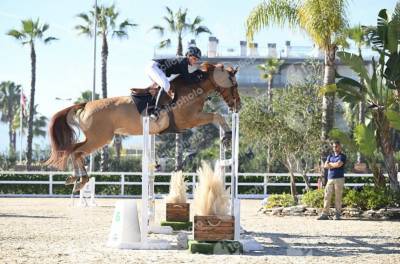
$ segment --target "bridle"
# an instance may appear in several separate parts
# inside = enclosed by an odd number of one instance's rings
[[[235,75],[230,72],[228,72],[229,76],[229,79],[232,84],[233,85],[227,88],[223,87],[222,87],[216,83],[215,79],[211,76],[210,75],[210,80],[214,87],[215,87],[215,91],[224,98],[227,98],[229,95],[226,94],[226,91],[229,90],[231,94],[230,95],[233,99],[233,106],[232,106],[227,105],[235,110],[237,109],[236,103],[237,97],[236,99],[236,94],[234,93],[234,89],[238,89],[238,83],[233,78],[234,76]]]

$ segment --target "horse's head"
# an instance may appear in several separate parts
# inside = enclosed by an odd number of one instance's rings
[[[225,67],[221,64],[214,65],[207,63],[202,63],[202,70],[207,72],[209,79],[213,85],[215,90],[221,95],[231,111],[238,112],[241,107],[241,103],[240,96],[238,90],[238,84],[235,75],[239,68]]]

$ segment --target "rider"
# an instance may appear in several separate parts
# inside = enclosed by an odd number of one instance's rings
[[[159,59],[153,60],[146,67],[145,71],[152,81],[158,84],[161,88],[157,96],[156,102],[155,109],[151,116],[154,120],[158,118],[158,113],[160,109],[160,99],[163,94],[166,93],[172,98],[174,97],[174,93],[170,88],[170,83],[167,77],[169,77],[173,74],[179,74],[185,80],[187,84],[191,84],[200,82],[203,79],[204,75],[202,71],[198,69],[190,73],[189,70],[189,66],[194,66],[198,61],[201,57],[201,50],[196,47],[189,47],[186,53],[186,57],[180,57],[169,59]]]

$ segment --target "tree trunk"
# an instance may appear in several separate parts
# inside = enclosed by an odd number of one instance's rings
[[[183,138],[182,134],[177,133],[175,137],[175,171],[179,171],[183,169]]]
[[[182,38],[180,34],[178,36],[178,43],[177,52],[177,56],[183,56],[183,51]]]
[[[122,136],[117,134],[115,136],[114,143],[116,154],[117,163],[119,164],[121,155],[122,143]]]
[[[324,143],[327,143],[329,131],[333,128],[334,122],[334,109],[335,93],[326,93],[323,95],[322,106],[322,126],[321,137]],[[325,52],[325,59],[324,78],[323,85],[327,86],[335,83],[335,57],[337,48],[336,45],[330,45]],[[323,147],[321,153],[321,179],[324,185],[326,184],[325,175],[325,170],[323,169],[323,165],[331,149]]]
[[[290,186],[291,194],[295,202],[297,203],[297,196],[296,185],[295,178],[293,170],[293,166],[289,158],[288,157],[286,161],[287,163],[287,169],[289,170],[290,178]]]
[[[35,100],[35,94],[36,72],[36,56],[34,44],[32,41],[30,45],[31,49],[31,89],[30,93],[29,112],[28,126],[27,145],[27,155],[26,153],[27,161],[27,168],[29,171],[32,163],[32,152],[33,130],[34,108],[35,103],[34,98]]]
[[[360,102],[359,101],[358,108],[359,112],[358,113],[358,124],[365,124],[365,112],[366,110],[365,99],[364,96]],[[361,163],[365,161],[364,160],[360,152],[357,152],[357,163]],[[359,45],[358,50],[359,56],[362,57],[361,45],[360,47]],[[360,78],[360,82],[363,86],[364,84],[364,79],[362,78]]]
[[[274,78],[270,77],[268,79],[268,89],[267,93],[268,99],[268,110],[271,111],[272,111],[272,98],[273,94],[272,96],[273,79]]]
[[[302,172],[302,177],[304,181],[305,185],[306,191],[308,191],[312,188],[311,187],[309,180],[307,176],[307,172],[305,171]]]
[[[8,102],[8,110],[7,117],[8,125],[9,143],[9,153],[15,153],[15,149],[13,147],[13,141],[12,136],[13,132],[12,125],[13,120],[12,109],[12,103],[10,102]],[[11,98],[9,98],[7,99],[10,101]]]
[[[323,95],[322,110],[322,139],[324,140],[328,139],[328,135],[329,131],[333,128],[334,122],[334,107],[335,93],[327,93]],[[335,55],[337,48],[335,45],[331,45],[325,52],[325,64],[324,77],[323,86],[327,86],[335,83]]]
[[[370,168],[373,174],[374,181],[374,185],[377,187],[384,187],[386,183],[385,184],[385,179],[382,171],[379,165],[375,162],[370,162]]]
[[[175,170],[177,171],[182,170],[183,166],[183,135],[181,134],[176,134],[175,139]],[[177,56],[183,56],[183,53],[182,38],[180,34],[178,36],[178,43],[177,52]]]
[[[107,39],[105,35],[103,35],[102,50],[102,79],[102,96],[103,98],[107,98],[107,66],[108,52],[108,48]],[[102,148],[101,153],[101,166],[100,170],[102,171],[106,171],[108,170],[109,156],[108,150],[108,146],[107,145]]]
[[[358,123],[361,124],[365,124],[365,114],[366,108],[364,99],[360,101],[358,105],[359,110],[358,117]],[[360,152],[357,152],[357,163],[365,162]],[[363,83],[362,81],[361,83]]]
[[[269,173],[271,172],[271,153],[269,145],[267,148],[267,154],[266,152],[267,158],[266,156],[267,162],[266,172]]]
[[[381,110],[377,110],[373,113],[376,126],[377,126],[378,142],[379,142],[384,159],[385,168],[388,174],[389,178],[390,188],[395,191],[399,192],[400,188],[399,183],[397,177],[397,171],[396,164],[394,156],[394,150],[392,144],[389,121],[387,119],[384,112]]]
[[[102,81],[102,96],[103,98],[107,98],[107,69],[108,51],[108,45],[106,36],[103,35],[102,42],[102,53],[101,51],[102,57],[102,77],[101,75]]]
[[[15,154],[16,152],[16,133],[14,130],[12,133],[12,147]]]

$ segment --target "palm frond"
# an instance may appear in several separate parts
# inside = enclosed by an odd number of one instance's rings
[[[21,21],[22,25],[22,27],[23,31],[30,35],[32,35],[34,32],[34,23],[32,19],[26,19],[28,20],[23,20]]]
[[[297,27],[298,15],[298,10],[297,1],[285,0],[273,0],[261,3],[254,8],[251,12],[246,21],[246,35],[248,40],[252,41],[255,33],[266,27],[273,25],[281,26],[282,27],[286,25],[293,27]]]
[[[48,38],[44,39],[44,43],[47,44],[49,44],[51,41],[58,40],[58,38],[52,37],[46,37]]]
[[[337,55],[343,63],[349,66],[352,70],[356,72],[357,75],[366,80],[367,80],[368,83],[370,79],[368,73],[368,72],[364,64],[363,58],[355,54],[354,54],[347,52],[342,52],[342,51],[337,53]]]
[[[149,29],[149,31],[154,30],[158,31],[161,37],[163,37],[165,32],[165,31],[164,27],[163,27],[159,25],[157,25],[153,26],[153,27]]]
[[[195,27],[194,32],[195,36],[197,36],[203,33],[205,33],[212,34],[210,30],[206,27],[204,26],[200,26],[196,28]]]
[[[115,36],[119,38],[128,38],[128,33],[126,31],[116,30],[118,31],[113,31],[112,35],[113,37]]]
[[[196,16],[194,20],[191,24],[191,25],[193,29],[197,27],[196,26],[202,23],[203,21],[203,20],[201,17],[197,16]]]
[[[121,23],[120,22],[119,29],[120,30],[125,30],[130,27],[137,27],[138,25],[139,24],[132,23],[127,19],[125,20]]]
[[[302,28],[320,48],[326,49],[333,43],[337,43],[341,34],[348,26],[348,20],[346,11],[347,5],[347,0],[330,0],[328,4],[320,0],[309,0],[302,2],[304,3],[298,6],[298,20],[300,28]]]
[[[171,43],[171,40],[169,39],[168,39],[161,41],[159,44],[159,48],[165,48],[170,47]]]
[[[349,103],[353,105],[356,104],[362,100],[363,100],[363,96],[361,91],[364,89],[362,85],[358,82],[350,78],[344,77],[337,81],[336,83],[337,91],[336,89],[337,95],[337,96],[343,100],[345,102]]]
[[[165,7],[167,11],[167,13],[171,16],[169,17],[174,17],[174,14],[172,10],[167,6]]]
[[[40,31],[43,33],[49,29],[49,24],[45,23],[42,27]]]
[[[23,33],[17,30],[13,29],[9,31],[8,30],[7,35],[8,35],[13,37],[19,40],[25,39],[26,38],[26,34]]]
[[[355,127],[354,132],[354,138],[360,152],[362,154],[367,157],[373,157],[374,153],[377,148],[376,139],[375,140],[374,130],[369,126],[367,126],[363,124],[360,124]]]
[[[385,115],[388,120],[389,120],[390,124],[391,127],[399,131],[400,131],[400,113],[397,111],[391,110],[389,109],[385,111]]]
[[[90,13],[92,14],[90,18],[89,15],[85,13],[80,13],[75,16],[81,19],[89,25],[92,25],[93,22],[92,17],[94,16],[93,13],[93,12]]]
[[[82,25],[78,25],[74,27],[75,29],[76,30],[77,30],[79,35],[83,34],[85,35],[89,35],[87,36],[92,37],[92,30],[88,27]]]

